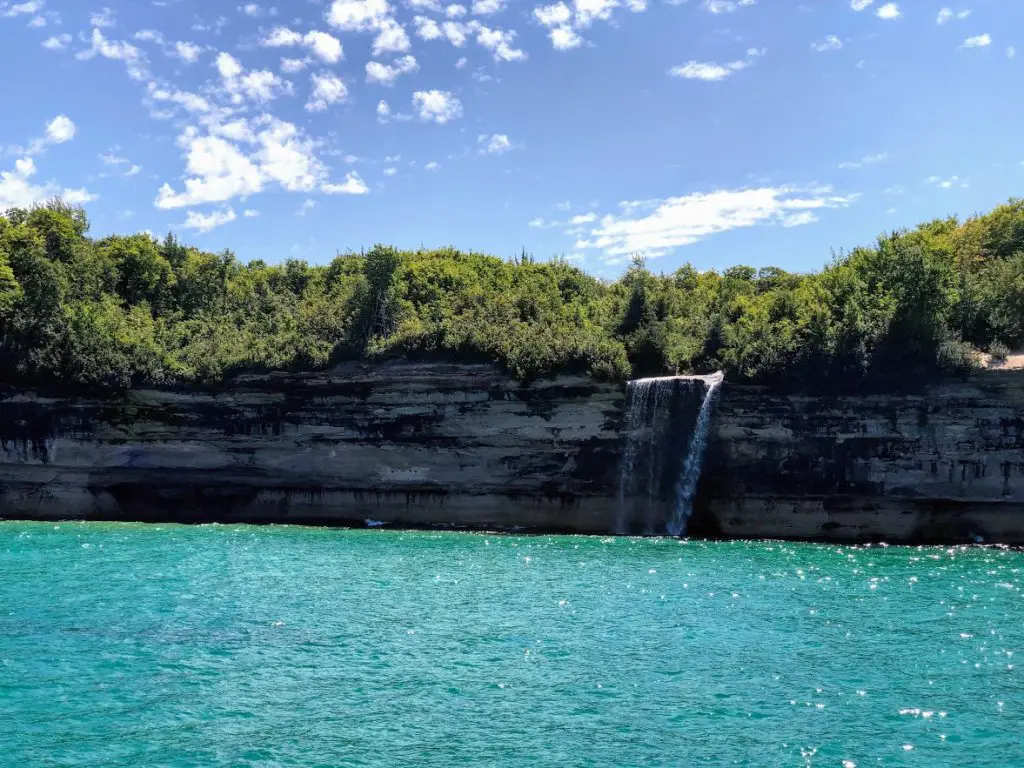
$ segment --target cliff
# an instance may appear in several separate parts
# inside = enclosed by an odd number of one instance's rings
[[[620,519],[620,458],[624,445],[624,388],[570,377],[522,386],[488,366],[399,364],[374,367],[344,366],[319,374],[245,376],[221,392],[136,391],[120,399],[58,398],[23,392],[0,394],[0,518],[279,522],[467,526],[601,533],[642,528],[641,520],[666,519],[669,501],[655,499],[642,510],[631,503],[625,520]],[[1024,372],[992,372],[964,382],[942,382],[920,394],[826,397],[786,395],[725,383],[690,531],[694,535],[798,538],[847,541],[1024,541]]]
[[[966,381],[939,381],[917,394],[887,394],[846,397],[782,396],[760,388],[725,385],[702,481],[702,498],[690,532],[731,537],[766,536],[820,540],[934,542],[976,541],[1024,543],[1024,371],[981,372]]]
[[[371,519],[405,525],[494,526],[608,532],[616,494],[621,388],[573,377],[523,387],[490,367],[404,364],[371,367],[348,365],[321,374],[244,376],[220,393],[137,391],[117,400],[47,398],[23,393],[0,397],[0,516],[16,518],[284,522],[359,524]]]

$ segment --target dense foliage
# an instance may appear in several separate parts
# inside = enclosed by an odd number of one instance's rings
[[[540,264],[525,256],[511,261],[451,249],[405,252],[378,245],[365,254],[340,255],[324,267],[293,260],[272,266],[260,261],[241,264],[229,250],[215,255],[182,244],[171,234],[161,241],[144,234],[89,239],[86,212],[58,201],[0,215],[0,382],[84,389],[122,389],[135,385],[214,384],[241,371],[317,369],[342,360],[408,358],[495,362],[523,380],[562,372],[579,372],[607,378],[725,369],[732,378],[784,386],[831,388],[918,381],[943,373],[969,371],[981,349],[998,356],[1024,342],[1024,201],[1013,200],[990,213],[962,222],[949,218],[881,236],[873,247],[856,248],[816,274],[792,274],[776,268],[733,267],[722,272],[700,272],[687,265],[670,274],[655,275],[637,258],[618,282],[602,282],[560,259]]]

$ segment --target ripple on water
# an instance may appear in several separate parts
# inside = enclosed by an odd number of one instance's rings
[[[819,546],[776,542],[723,542],[356,530],[275,527],[1,523],[0,536],[0,747],[9,765],[503,765],[915,765],[1007,766],[1019,763],[1024,694],[1013,655],[1024,643],[1020,601],[1024,555],[1008,549]]]

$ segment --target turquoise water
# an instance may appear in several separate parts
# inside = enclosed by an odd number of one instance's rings
[[[0,764],[7,766],[844,766],[1024,766],[1024,553],[996,549],[856,548],[763,542],[719,543],[585,537],[525,537],[456,533],[357,531],[280,527],[0,523]]]

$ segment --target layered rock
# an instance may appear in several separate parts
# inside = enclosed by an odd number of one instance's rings
[[[377,367],[345,366],[313,375],[242,376],[221,392],[137,391],[117,400],[57,398],[22,392],[0,394],[0,518],[288,522],[351,524],[442,525],[604,533],[623,525],[619,461],[625,445],[624,387],[569,376],[524,386],[487,366],[398,364]],[[853,541],[996,541],[1024,544],[1024,371],[983,373],[966,382],[942,382],[917,395],[896,394],[844,397],[782,395],[758,388],[724,384],[690,530],[691,534]],[[642,524],[666,520],[674,503],[667,492],[643,505]]]
[[[713,441],[703,477],[699,514],[690,530],[732,537],[775,537],[852,541],[988,541],[1024,544],[1024,371],[984,372],[966,381],[937,382],[918,394],[890,394],[841,397],[783,396],[759,388],[727,385],[721,398]]]
[[[242,376],[220,394],[137,390],[118,400],[60,399],[21,393],[0,397],[0,517],[207,521],[316,522],[362,525],[367,520],[409,525],[493,526],[598,532],[610,531],[615,509],[622,388],[569,377],[524,387],[489,367],[403,364],[374,367],[342,366],[320,375]]]

